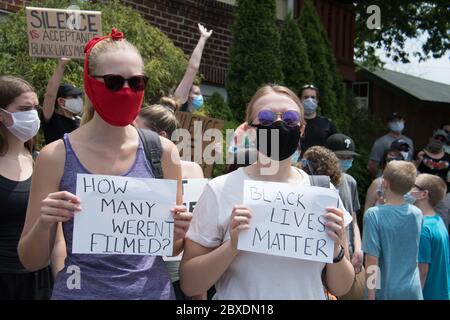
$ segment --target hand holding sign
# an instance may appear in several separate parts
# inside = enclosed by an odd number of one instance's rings
[[[241,230],[245,230],[250,229],[251,210],[248,206],[244,205],[236,205],[233,209],[230,224],[230,233],[231,243],[233,248],[237,248],[239,233]]]
[[[326,232],[334,242],[334,257],[338,254],[340,245],[344,246],[345,240],[345,231],[343,213],[340,209],[328,207],[326,209],[328,213],[323,216],[328,220],[325,224],[326,228]]]
[[[186,233],[187,233],[192,217],[192,213],[188,212],[187,213],[187,208],[184,206],[175,206],[171,211],[174,215],[174,242],[178,240],[184,239]]]
[[[302,186],[284,183],[266,182],[247,180],[244,184],[244,203],[255,213],[249,226],[248,230],[242,230],[239,234],[238,249],[248,251],[301,259],[331,263],[333,259],[339,252],[339,244],[345,243],[344,224],[351,222],[351,217],[348,213],[344,213],[335,207],[340,207],[340,200],[337,190],[316,187]],[[244,219],[232,217],[236,223]]]
[[[74,214],[81,211],[80,203],[80,199],[71,193],[66,191],[59,191],[61,192],[50,193],[41,203],[41,216],[39,217],[38,224],[46,230],[50,229],[55,223],[62,222],[66,222],[74,217]]]

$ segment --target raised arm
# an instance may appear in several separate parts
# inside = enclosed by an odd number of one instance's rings
[[[47,122],[52,118],[54,111],[57,93],[59,87],[62,79],[65,67],[71,60],[67,58],[62,58],[58,60],[58,64],[54,72],[47,85],[46,92],[44,97],[43,106],[43,112],[44,120]]]
[[[207,40],[212,34],[212,30],[208,31],[202,24],[197,24],[201,35],[199,40],[191,56],[189,61],[188,66],[182,80],[176,89],[174,93],[175,98],[179,101],[180,104],[184,104],[188,99],[190,90],[194,81],[196,75],[199,69],[202,54],[205,44]]]

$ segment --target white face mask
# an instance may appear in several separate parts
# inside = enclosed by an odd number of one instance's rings
[[[11,133],[24,143],[34,137],[37,133],[40,127],[40,121],[37,110],[33,109],[35,110],[17,112],[11,113],[5,110],[2,110],[12,116],[13,124],[7,128]]]
[[[80,97],[73,99],[65,99],[65,103],[64,108],[65,109],[70,112],[76,115],[80,114],[82,112],[83,108],[83,99]]]
[[[407,152],[401,151],[403,152],[400,152],[402,155],[405,161],[408,161],[409,159],[409,153]]]

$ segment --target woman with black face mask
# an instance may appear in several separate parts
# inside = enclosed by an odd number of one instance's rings
[[[260,88],[248,104],[246,121],[249,130],[256,130],[257,159],[255,163],[214,179],[208,183],[194,210],[192,222],[187,234],[184,253],[180,269],[181,288],[188,295],[196,295],[216,284],[216,299],[326,299],[321,278],[322,270],[326,270],[325,282],[331,293],[339,296],[347,293],[353,283],[354,271],[350,261],[342,254],[347,248],[347,242],[344,230],[345,224],[351,221],[349,213],[337,208],[327,208],[325,230],[334,241],[334,264],[297,259],[237,250],[238,234],[243,230],[249,229],[252,223],[252,217],[263,213],[253,211],[243,203],[244,180],[252,180],[284,183],[294,190],[299,187],[311,185],[309,177],[303,170],[291,166],[291,157],[297,149],[305,125],[303,106],[298,98],[292,91],[285,87],[273,85]]]
[[[446,132],[440,128],[434,132],[427,145],[422,151],[417,154],[417,158],[415,162],[417,168],[419,173],[427,173],[439,176],[445,181],[449,190],[450,186],[450,155],[444,151],[444,146],[446,142],[447,138]]]

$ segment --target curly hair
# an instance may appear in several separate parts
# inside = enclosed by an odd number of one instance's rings
[[[310,174],[320,175],[324,175],[329,176],[331,181],[335,186],[339,184],[341,177],[341,172],[340,167],[339,160],[335,154],[330,150],[324,147],[320,146],[314,146],[307,149],[302,158],[308,160],[310,166],[315,172],[308,172]],[[300,162],[300,168],[306,171],[308,171],[308,168],[302,168]]]

